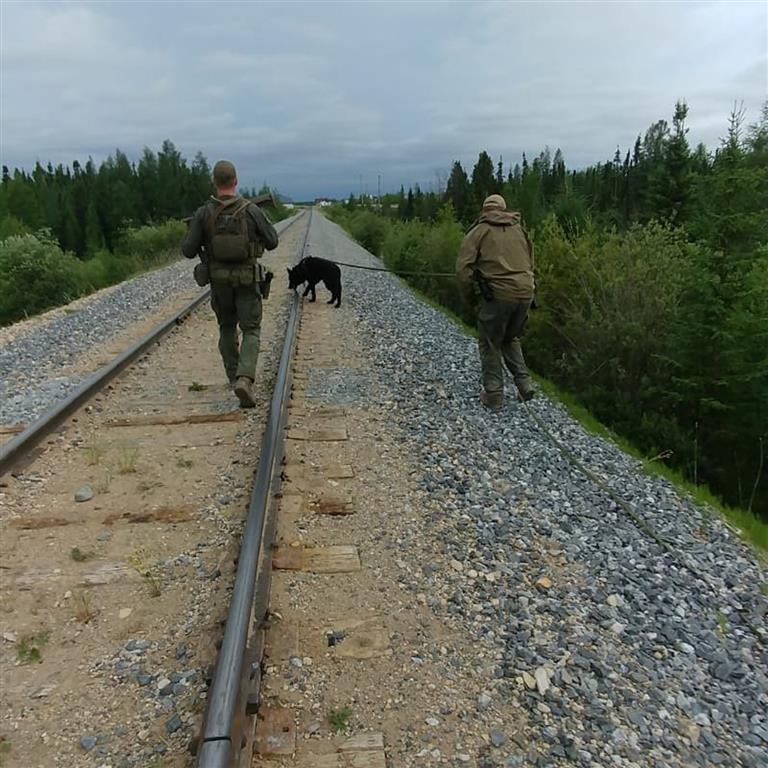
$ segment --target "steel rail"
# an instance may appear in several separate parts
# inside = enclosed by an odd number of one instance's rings
[[[269,550],[272,542],[264,539],[265,527],[269,527],[268,510],[273,479],[278,476],[278,462],[283,459],[278,450],[283,442],[287,403],[292,379],[291,362],[294,352],[301,305],[299,294],[295,293],[288,322],[267,424],[262,441],[261,451],[239,555],[235,581],[222,642],[208,696],[208,708],[197,752],[197,768],[229,768],[239,761],[243,738],[234,724],[244,720],[249,697],[250,674],[245,663],[251,622],[255,609],[266,613],[268,593],[260,588],[256,599],[261,603],[257,608],[254,603],[257,580],[263,584],[265,570],[271,568]],[[303,256],[307,248],[312,219],[310,210],[306,231],[298,255]]]
[[[62,401],[47,411],[12,439],[0,446],[0,476],[12,470],[16,463],[56,429],[60,424],[127,367],[131,363],[143,354],[149,347],[176,327],[210,295],[210,288],[206,288],[185,306],[107,364],[92,374]],[[302,218],[301,213],[280,228],[281,233]]]

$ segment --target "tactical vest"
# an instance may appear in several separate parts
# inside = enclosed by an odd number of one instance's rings
[[[263,252],[261,244],[250,239],[247,209],[251,202],[237,196],[223,201],[211,198],[216,207],[210,207],[206,223],[207,238],[211,252],[211,260],[229,266],[236,266],[248,263],[253,264]]]

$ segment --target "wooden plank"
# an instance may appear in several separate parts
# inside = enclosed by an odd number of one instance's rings
[[[269,662],[284,661],[293,656],[299,656],[299,625],[290,622],[281,621],[273,623],[266,632],[265,651],[265,657]]]
[[[164,506],[153,510],[149,510],[138,512],[130,512],[116,513],[109,515],[103,520],[103,525],[110,526],[117,522],[125,522],[130,524],[149,523],[162,523],[169,524],[189,521],[193,519],[195,515],[194,509],[189,506],[172,507]]]
[[[291,440],[324,442],[345,441],[349,438],[346,427],[306,428],[293,427],[288,429],[287,435],[287,439]]]
[[[0,435],[12,435],[17,434],[21,432],[26,428],[26,424],[20,423],[18,424],[4,425],[0,425]]]
[[[245,417],[243,411],[238,410],[224,413],[182,414],[175,415],[171,414],[156,414],[140,415],[128,418],[111,420],[106,422],[106,426],[111,427],[165,426],[188,424],[201,424],[243,421]]]
[[[60,582],[65,579],[72,579],[73,573],[64,573],[61,568],[51,569],[30,568],[19,571],[4,572],[3,579],[3,586],[9,585],[21,588],[31,587],[36,584],[48,582]],[[105,563],[94,570],[80,576],[79,586],[95,586],[108,584],[117,581],[136,581],[140,578],[135,571],[120,563]]]
[[[127,579],[135,580],[139,578],[138,574],[133,570],[120,563],[107,563],[95,570],[89,573],[84,574],[81,581],[82,585],[87,586],[94,586],[108,584],[117,581],[123,581]]]
[[[319,755],[307,753],[301,755],[296,764],[298,768],[386,768],[385,752],[381,751],[358,751]]]
[[[345,516],[353,514],[356,512],[353,500],[348,498],[324,495],[319,498],[310,501],[310,509],[317,514],[332,516]]]
[[[343,765],[347,768],[387,768],[386,764],[385,753],[382,751],[362,751],[358,752],[343,753],[343,757],[347,760]]]
[[[54,527],[60,527],[84,522],[80,519],[68,519],[57,517],[22,517],[11,520],[10,526],[17,529],[26,530],[36,530]]]
[[[313,548],[289,547],[279,546],[274,550],[272,560],[272,568],[278,570],[298,570],[319,573],[340,573],[358,571],[362,569],[357,548],[349,545]]]
[[[299,759],[297,763],[297,768],[345,768],[344,763],[340,762],[342,757],[339,754],[334,753],[330,754],[319,755],[311,754],[303,754]]]
[[[298,463],[291,463],[285,466],[286,477],[293,482],[298,478],[302,478],[314,480],[331,479],[335,480],[344,479],[350,479],[355,477],[354,469],[351,465],[338,463],[329,463],[318,466],[314,466]]]
[[[256,727],[254,745],[256,752],[264,756],[292,756],[296,749],[296,730],[293,711],[287,708],[263,706],[259,708]]]
[[[63,575],[60,569],[54,569],[28,568],[21,571],[16,571],[9,569],[4,571],[2,580],[2,584],[4,588],[9,585],[14,587],[25,588],[30,587],[36,584],[51,581],[60,581]]]
[[[327,464],[322,466],[322,473],[325,478],[330,479],[350,479],[355,477],[354,471],[351,465],[341,464]]]
[[[304,511],[304,497],[299,494],[285,494],[280,500],[280,515],[290,519],[294,520],[302,515]]]
[[[342,752],[349,751],[384,750],[384,740],[383,733],[364,733],[356,735],[346,740],[338,749]]]

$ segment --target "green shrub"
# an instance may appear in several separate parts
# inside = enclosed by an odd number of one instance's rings
[[[186,231],[186,225],[183,221],[170,220],[164,223],[153,225],[146,225],[136,228],[123,230],[120,234],[115,252],[119,254],[138,257],[145,264],[151,264],[167,258],[169,254],[178,255],[180,251],[180,243]]]
[[[8,237],[29,234],[29,229],[16,217],[10,214],[0,217],[0,242],[8,238]]]
[[[370,252],[377,256],[381,254],[381,249],[387,233],[389,222],[381,216],[371,211],[364,210],[353,213],[347,220],[348,228],[354,239]]]
[[[11,236],[0,242],[0,324],[8,324],[20,319],[69,302],[78,297],[117,283],[148,269],[162,265],[178,257],[181,240],[186,229],[183,222],[169,221],[163,224],[123,230],[116,253],[101,249],[87,260],[80,260],[70,253],[63,251],[49,232]]]
[[[35,235],[29,234],[9,237],[0,243],[0,324],[7,324],[25,317],[68,302],[79,295],[80,289],[79,273],[80,263],[72,254],[63,252],[49,233],[43,230]]]
[[[85,261],[81,262],[80,269],[80,283],[82,287],[82,292],[86,294],[120,282],[154,264],[143,260],[136,255],[114,254],[102,249]],[[157,263],[161,263],[167,259],[160,258]]]

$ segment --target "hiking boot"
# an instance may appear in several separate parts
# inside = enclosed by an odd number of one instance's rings
[[[480,393],[480,400],[483,406],[494,412],[500,412],[503,407],[503,395],[491,395],[483,389]]]
[[[537,394],[537,390],[531,386],[531,388],[519,389],[519,396],[522,401],[527,402],[535,398]]]
[[[235,382],[234,388],[234,392],[238,398],[242,408],[253,408],[256,404],[252,391],[252,380],[246,377],[238,377]]]

